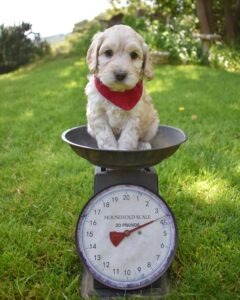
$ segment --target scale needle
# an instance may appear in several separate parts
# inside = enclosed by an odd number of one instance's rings
[[[156,221],[164,217],[166,216],[164,216],[159,218],[158,218],[154,220],[148,222],[138,226],[130,230],[126,230],[123,232],[119,232],[113,231],[109,233],[109,236],[112,243],[116,248],[124,238],[129,236],[134,232]]]

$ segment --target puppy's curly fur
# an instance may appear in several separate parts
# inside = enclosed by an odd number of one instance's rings
[[[153,76],[152,67],[149,60],[148,48],[142,37],[129,26],[121,25],[116,25],[96,34],[93,38],[92,43],[87,54],[87,61],[91,75],[89,77],[89,81],[85,89],[85,92],[88,98],[87,109],[88,131],[97,141],[98,147],[102,149],[121,150],[126,150],[147,149],[151,148],[150,141],[156,134],[159,122],[157,113],[153,106],[150,97],[143,88],[142,97],[135,107],[128,111],[122,109],[114,105],[103,97],[96,88],[94,81],[94,75],[106,86],[113,91],[121,91],[129,90],[135,87],[139,81],[145,77],[150,80]],[[124,76],[119,76],[119,74],[124,74]]]

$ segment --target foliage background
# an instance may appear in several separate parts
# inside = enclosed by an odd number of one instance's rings
[[[73,53],[80,53],[83,57],[86,55],[87,47],[90,44],[93,34],[114,24],[117,15],[117,22],[132,26],[137,31],[144,37],[151,50],[164,51],[168,51],[170,56],[168,62],[174,64],[205,64],[234,71],[239,69],[240,54],[239,49],[239,35],[240,33],[239,22],[234,22],[238,15],[240,21],[240,1],[204,1],[206,0],[192,1],[188,0],[182,1],[160,1],[150,0],[146,1],[138,0],[126,1],[126,6],[121,6],[122,1],[115,0],[111,0],[112,8],[106,12],[98,16],[92,21],[85,21],[75,24],[73,32],[70,41]],[[202,48],[202,43],[200,38],[196,37],[199,32],[205,34],[218,34],[219,38],[210,49],[209,56],[205,58]],[[203,12],[209,16],[211,26],[201,19],[197,10],[199,3],[203,5]],[[232,22],[230,28],[236,26],[236,33],[232,39],[228,38],[230,34],[227,29],[227,21]],[[230,19],[226,18],[226,9],[230,6],[231,10]]]

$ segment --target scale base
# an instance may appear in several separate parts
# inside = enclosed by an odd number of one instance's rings
[[[147,299],[147,297],[152,300],[162,299],[166,296],[169,291],[169,286],[168,271],[159,279],[150,286],[141,289],[125,291],[123,290],[112,289],[94,280],[91,274],[84,268],[80,289],[81,295],[83,299],[91,299],[94,295],[95,299],[103,299],[107,300],[114,299],[120,299],[124,296],[124,299]]]

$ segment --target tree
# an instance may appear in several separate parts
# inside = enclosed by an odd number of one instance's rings
[[[163,0],[126,0],[126,5],[124,8],[120,8],[121,0],[109,0],[109,1],[118,14],[121,9],[125,14],[136,15],[139,10],[145,11],[144,17],[148,20],[158,20],[161,22],[166,24],[171,23],[171,18],[180,17],[186,15],[194,15],[196,14],[199,20],[199,25],[200,33],[205,34],[219,34],[226,43],[231,44],[236,44],[240,42],[240,0],[181,0],[176,1],[172,0],[165,1]]]
[[[34,59],[36,57],[41,56],[49,52],[50,48],[46,41],[41,41],[40,34],[31,32],[31,24],[23,23],[18,26],[14,26],[4,27],[4,25],[0,25],[0,73],[8,72],[18,68],[18,67],[27,63]]]
[[[200,32],[204,34],[211,34],[216,33],[220,35],[226,43],[231,44],[238,44],[240,37],[240,0],[223,0],[225,1],[217,0],[214,1],[210,0],[196,0],[196,7],[197,15],[199,19],[200,28]]]
[[[199,19],[200,27],[200,32],[203,34],[213,34],[214,32],[214,24],[213,17],[212,4],[212,0],[196,0],[196,7],[197,15]]]
[[[239,39],[240,27],[240,0],[235,1],[233,0],[225,0],[224,3],[224,16],[225,22],[224,26],[225,36],[227,43],[231,44],[235,42]]]

